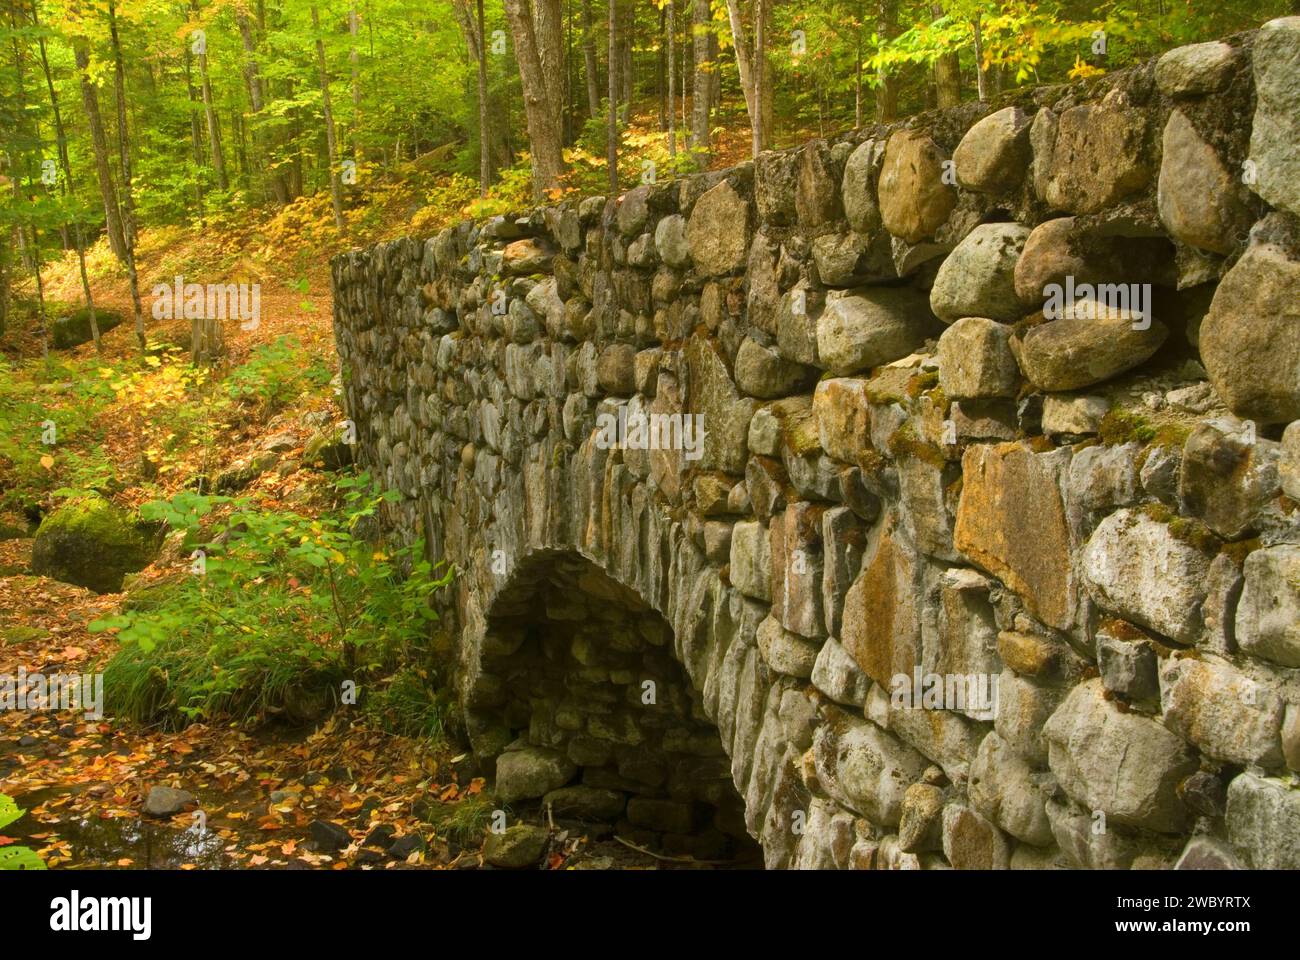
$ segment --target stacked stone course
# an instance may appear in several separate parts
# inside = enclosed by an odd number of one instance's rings
[[[457,634],[458,684],[472,745],[517,800],[558,792],[569,806],[603,808],[692,852],[722,847],[733,797],[771,868],[1300,867],[1300,386],[1300,17],[1220,42],[1194,45],[1106,78],[938,112],[762,155],[754,164],[449,228],[429,240],[402,239],[334,260],[335,330],[363,463],[406,497],[388,521],[460,570],[445,606]],[[613,448],[602,441],[603,423],[702,414],[701,450]],[[899,699],[899,677],[996,677],[997,708]],[[1051,312],[1051,286],[1150,284],[1151,298],[1103,316]],[[644,680],[661,680],[663,696],[642,702]],[[718,807],[702,828],[699,802]]]

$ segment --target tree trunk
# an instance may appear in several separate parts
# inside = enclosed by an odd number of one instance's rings
[[[667,77],[668,125],[669,155],[672,160],[676,160],[676,122],[675,85],[676,81],[675,32],[676,21],[674,0],[668,0],[667,9]]]
[[[486,199],[493,174],[490,148],[491,138],[490,132],[491,126],[488,99],[488,78],[487,69],[484,0],[477,0],[476,6],[478,47],[478,66],[477,73],[480,131],[480,196]]]
[[[711,21],[709,0],[693,0],[693,45],[694,67],[693,93],[694,97],[691,136],[691,145],[698,158],[700,168],[706,168],[709,162],[713,64],[711,60],[710,32],[708,26]]]
[[[898,78],[882,65],[877,71],[876,104],[876,119],[879,124],[891,122],[897,117],[898,105]],[[886,39],[891,39],[898,35],[898,0],[878,0],[877,34]]]
[[[950,53],[939,56],[934,65],[934,76],[938,108],[949,107],[959,105],[961,100],[959,59],[957,53]],[[942,6],[932,5],[931,12],[937,18],[943,15]]]
[[[122,208],[123,234],[126,245],[126,263],[134,314],[136,336],[142,356],[146,348],[145,328],[134,253],[137,237],[137,233],[133,202],[133,179],[130,152],[130,141],[127,123],[125,73],[117,22],[115,0],[109,0],[108,7],[111,46],[113,54],[117,105],[117,124],[122,182]]]
[[[617,66],[618,44],[618,7],[617,0],[608,0],[608,71],[607,128],[607,159],[610,195],[611,200],[619,195],[619,180],[617,167],[618,157],[619,133],[617,111],[618,73]]]
[[[599,115],[600,107],[599,82],[591,4],[591,0],[582,0],[583,36],[582,42],[589,115],[594,118]]]
[[[361,113],[361,103],[359,57],[357,42],[359,31],[359,21],[356,0],[352,0],[349,13],[350,53],[352,115],[350,133],[350,146],[354,162],[361,160],[361,153],[358,143]]]
[[[336,226],[341,233],[346,229],[342,213],[341,190],[338,168],[337,143],[329,90],[329,82],[323,42],[317,8],[313,3],[311,7],[312,28],[316,35],[315,44],[326,136],[330,191],[333,214]]]
[[[63,123],[61,111],[49,64],[44,36],[38,32],[38,47],[55,123],[58,156],[63,173],[61,192],[66,198],[72,190],[72,178],[66,133]],[[88,277],[86,265],[84,236],[79,217],[74,214],[73,222],[80,277],[89,317],[90,332],[97,352],[102,353],[103,349],[94,300]],[[37,3],[33,0],[31,7],[32,25],[39,27],[39,12]],[[3,333],[3,316],[0,314],[0,333]]]
[[[279,205],[288,203],[288,192],[282,175],[270,169],[268,134],[260,128],[258,117],[264,108],[265,92],[256,53],[256,38],[252,23],[246,14],[236,8],[236,19],[245,56],[243,74],[253,116],[250,128],[250,139],[253,147],[254,161],[265,180],[271,196]],[[196,115],[193,119],[196,136],[198,129]]]
[[[516,59],[521,79],[532,162],[534,200],[542,201],[548,191],[559,187],[565,167],[562,151],[562,143],[559,76],[547,78],[544,63],[559,66],[558,31],[551,28],[549,20],[550,13],[558,11],[558,0],[536,0],[539,8],[549,8],[537,19],[530,9],[529,0],[505,0],[504,6],[514,40]],[[544,43],[556,42],[557,47],[543,54]],[[542,21],[542,29],[538,30],[538,19]],[[558,29],[558,16],[554,23]]]
[[[982,20],[982,14],[977,12],[973,24],[978,99],[982,102],[987,100],[986,78],[983,63]]]
[[[774,0],[755,0],[756,10],[755,49],[755,62],[762,68],[757,70],[755,76],[759,85],[760,123],[760,150],[770,148],[775,127],[774,98],[775,87],[773,65],[769,55],[770,37],[772,30],[772,9]]]
[[[106,217],[106,231],[110,247],[117,259],[125,265],[127,258],[127,249],[122,226],[121,213],[108,159],[108,146],[96,89],[89,77],[89,45],[86,39],[78,37],[73,40],[75,61],[79,76],[84,110],[91,135],[97,177]]]
[[[226,171],[219,119],[214,104],[208,70],[206,45],[197,54],[200,77],[200,88],[204,107],[212,166],[216,177],[218,189],[225,191],[229,186]],[[199,12],[198,0],[192,0],[191,8],[197,21]]]

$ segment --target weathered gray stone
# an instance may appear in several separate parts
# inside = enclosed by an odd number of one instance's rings
[[[1237,609],[1235,624],[1235,635],[1237,643],[1243,651],[1286,667],[1300,667],[1300,545],[1280,544],[1252,552],[1246,559],[1244,566],[1244,583]]]
[[[1175,866],[1176,870],[1185,870],[1208,869],[1212,870],[1241,869],[1240,862],[1227,844],[1213,837],[1207,836],[1198,836],[1189,840]]]
[[[1300,870],[1300,792],[1290,788],[1281,780],[1261,777],[1247,771],[1235,778],[1229,786],[1226,821],[1229,837],[1234,846],[1245,855],[1248,865],[1256,869]]]
[[[529,824],[513,824],[500,833],[489,833],[483,849],[484,861],[493,866],[505,869],[522,869],[536,865],[543,855],[549,841],[549,835],[546,828]]]
[[[687,235],[687,220],[677,213],[660,219],[655,229],[655,246],[661,260],[670,267],[683,268],[690,264],[690,248]]]
[[[1019,107],[1011,106],[997,111],[981,119],[966,132],[953,154],[957,180],[965,188],[979,192],[996,193],[1011,189],[1018,185],[1025,173],[1030,159],[1030,120]]]
[[[832,799],[884,826],[896,826],[900,821],[903,799],[907,786],[920,780],[929,763],[923,756],[872,723],[835,710],[816,731],[813,750],[818,779],[823,788]]]
[[[817,351],[821,364],[839,377],[899,359],[913,352],[934,328],[923,294],[908,288],[867,287],[851,291],[832,291],[827,295],[825,308],[816,324]]]
[[[735,376],[737,388],[751,396],[768,399],[782,396],[794,391],[806,377],[806,369],[801,365],[784,359],[771,349],[760,345],[750,338],[745,338],[741,343],[735,362]]]
[[[747,596],[766,601],[771,600],[771,562],[768,530],[763,525],[755,521],[741,521],[733,526],[730,546],[730,578],[733,585]]]
[[[1014,270],[1031,230],[1017,223],[989,223],[975,227],[941,264],[930,292],[930,309],[948,324],[963,317],[982,317],[1007,322],[1018,320],[1022,310],[1014,285]]]
[[[1010,346],[1011,331],[1008,326],[983,317],[967,316],[952,323],[938,339],[938,353],[940,385],[947,396],[953,400],[1014,397],[1020,380],[1018,367]]]
[[[1040,778],[1036,779],[1029,765],[995,732],[991,732],[982,741],[970,771],[968,794],[972,807],[980,814],[1023,842],[1041,846],[1051,845],[1053,838],[1045,807],[1047,796]]]
[[[1149,181],[1152,172],[1148,164],[1147,122],[1145,114],[1115,100],[1099,104],[1083,104],[1069,108],[1056,119],[1055,130],[1045,130],[1034,140],[1036,188],[1040,199],[1053,208],[1076,214],[1096,213],[1143,188]]]
[[[1285,704],[1273,689],[1242,674],[1223,661],[1170,657],[1160,671],[1161,705],[1165,724],[1208,756],[1231,763],[1276,768],[1283,764],[1280,734]]]
[[[1158,207],[1161,220],[1173,238],[1196,248],[1221,254],[1229,254],[1246,235],[1252,219],[1238,180],[1220,158],[1217,152],[1200,134],[1182,111],[1175,109],[1171,113],[1163,133],[1162,159],[1158,180]]]
[[[1167,96],[1193,96],[1219,92],[1225,87],[1230,78],[1236,63],[1236,53],[1230,45],[1220,40],[1177,47],[1162,55],[1157,62],[1155,70],[1156,83],[1161,92]]]
[[[884,156],[885,142],[880,140],[866,140],[850,154],[845,163],[842,185],[842,199],[846,216],[853,230],[866,235],[879,230],[882,226],[879,206],[876,197],[876,186]]]
[[[837,703],[859,708],[864,707],[871,682],[837,640],[832,637],[824,642],[818,654],[811,676],[812,683],[823,693]]]
[[[565,785],[576,774],[576,767],[568,758],[549,748],[529,747],[502,754],[497,760],[495,794],[504,804],[542,797],[549,792]]]
[[[1053,437],[1062,435],[1081,436],[1098,433],[1101,422],[1111,405],[1102,397],[1086,395],[1071,395],[1051,394],[1044,398],[1041,425],[1043,433]]]
[[[700,272],[706,276],[718,276],[738,270],[744,266],[749,248],[751,226],[749,204],[739,196],[729,182],[724,181],[706,192],[696,202],[687,225],[687,238],[691,256]]]
[[[1249,248],[1218,285],[1210,309],[1202,323],[1199,336],[1200,354],[1217,393],[1235,415],[1265,423],[1278,423],[1300,418],[1300,281],[1300,254],[1268,239],[1269,234],[1256,227]]]
[[[1180,781],[1198,768],[1198,763],[1183,741],[1153,720],[1119,710],[1105,699],[1101,681],[1097,678],[1076,686],[1044,727],[1052,772],[1068,794],[1089,809],[1102,811],[1117,823],[1159,831],[1178,832],[1186,826],[1190,815],[1175,791]]]
[[[1300,17],[1290,16],[1266,22],[1257,33],[1252,52],[1256,97],[1256,109],[1251,129],[1250,158],[1254,165],[1256,178],[1255,191],[1272,205],[1300,215],[1300,120],[1294,107],[1300,96]]]
[[[1097,663],[1105,689],[1130,701],[1140,703],[1153,700],[1158,697],[1160,692],[1155,649],[1148,640],[1136,639],[1127,639],[1109,632],[1103,627],[1096,637]]]
[[[1211,558],[1203,549],[1175,536],[1168,525],[1152,518],[1139,509],[1123,509],[1107,517],[1095,530],[1081,554],[1081,571],[1088,589],[1097,603],[1127,619],[1184,643],[1194,643],[1201,627],[1200,607],[1205,595],[1205,581]]]
[[[1021,337],[1011,340],[1023,373],[1035,386],[1045,391],[1063,391],[1074,390],[1100,383],[1143,363],[1161,346],[1168,334],[1168,328],[1158,320],[1143,319],[1133,311],[1125,309],[1108,310],[1101,304],[1091,307],[1076,304],[1076,308],[1101,315],[1096,318],[1085,316],[1063,317],[1030,327]]]
[[[799,635],[787,630],[773,617],[768,617],[760,624],[757,634],[757,644],[765,662],[775,672],[799,678],[811,677],[819,651],[818,645]]]
[[[1254,436],[1252,428],[1228,417],[1200,423],[1191,433],[1183,446],[1179,485],[1179,497],[1185,512],[1202,520],[1216,533],[1227,539],[1237,539],[1252,531],[1255,518],[1278,493],[1280,485],[1278,467],[1281,447],[1278,443]]]

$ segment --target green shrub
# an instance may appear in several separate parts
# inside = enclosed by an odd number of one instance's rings
[[[171,728],[214,718],[259,721],[281,714],[295,720],[312,720],[330,706],[344,680],[353,680],[364,693],[408,647],[421,647],[437,617],[430,604],[432,592],[450,582],[452,571],[435,568],[423,555],[423,542],[392,550],[366,542],[355,531],[392,493],[377,494],[366,475],[344,477],[337,482],[340,509],[318,519],[287,511],[255,509],[247,500],[185,492],[142,506],[141,515],[185,531],[194,575],[140,607],[91,623],[91,632],[117,629],[122,648],[104,668],[109,711],[142,722],[159,722]],[[216,533],[208,522],[218,506],[226,517]]]
[[[318,390],[328,384],[332,375],[319,357],[309,356],[295,337],[281,336],[271,343],[254,348],[248,361],[230,371],[223,384],[229,398],[256,407],[261,414],[268,415],[277,412],[312,387]]]

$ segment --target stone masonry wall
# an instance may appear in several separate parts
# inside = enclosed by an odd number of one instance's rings
[[[731,795],[770,867],[1300,866],[1300,428],[1300,17],[1082,84],[1039,89],[820,140],[730,169],[446,229],[430,240],[403,239],[335,259],[335,329],[363,463],[405,495],[389,522],[459,568],[446,608],[458,634],[459,687],[471,742],[515,802],[545,796],[687,845],[707,799],[722,833]],[[644,450],[642,427],[675,415],[703,415],[703,445]],[[1134,299],[1093,310],[1083,285],[1137,284]],[[629,428],[610,444],[610,422]]]

